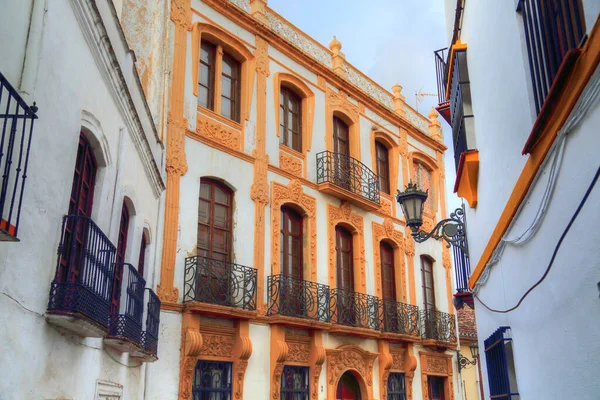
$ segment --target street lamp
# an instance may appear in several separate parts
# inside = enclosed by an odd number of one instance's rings
[[[457,351],[459,374],[462,369],[466,368],[470,365],[476,365],[479,354],[479,350],[477,342],[471,342],[469,346],[473,360],[470,360],[459,352],[461,351]]]
[[[406,225],[410,227],[412,231],[412,236],[417,243],[421,243],[432,237],[435,239],[442,239],[447,242],[448,248],[451,245],[461,249],[466,257],[468,257],[468,249],[466,237],[466,230],[464,205],[451,213],[449,218],[442,220],[428,233],[421,231],[423,207],[428,195],[428,191],[423,191],[410,181],[403,192],[398,191],[396,198],[404,213],[406,221]]]

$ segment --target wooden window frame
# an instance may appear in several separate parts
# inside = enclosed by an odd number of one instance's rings
[[[376,168],[376,171],[381,191],[387,194],[390,194],[390,164],[389,149],[381,141],[377,140],[375,142]],[[385,160],[380,157],[380,152],[385,152]],[[381,183],[383,177],[385,180],[385,185]],[[385,170],[385,174],[381,173]]]
[[[422,254],[421,259],[421,274],[422,282],[423,304],[426,312],[428,311],[427,306],[428,302],[426,301],[428,300],[426,292],[426,273],[424,266],[426,261],[430,264],[431,270],[429,273],[431,274],[431,285],[432,299],[431,303],[433,307],[431,311],[437,310],[435,291],[435,282],[433,270],[434,264],[434,260],[430,257]]]
[[[283,260],[280,261],[280,268],[282,275],[286,275],[285,271],[289,270],[294,271],[295,269],[300,272],[301,276],[290,275],[293,277],[304,281],[304,219],[301,213],[288,206],[282,206],[280,210],[280,241],[281,251],[283,255]],[[300,246],[299,261],[296,267],[287,265],[289,257],[290,248],[288,243],[290,238],[299,242]],[[292,234],[287,223],[289,217],[296,218],[300,228],[298,234]]]
[[[279,120],[279,128],[280,144],[285,146],[302,154],[303,145],[302,114],[302,96],[298,95],[295,91],[286,86],[282,86],[280,89],[279,104],[279,111],[280,115]],[[289,121],[289,117],[290,113],[294,114],[293,110],[288,109],[290,100],[297,104],[298,110],[295,116],[297,121],[297,129],[294,130],[293,125],[293,121]],[[294,146],[294,137],[298,138]],[[292,125],[290,129],[290,124]]]
[[[351,291],[356,292],[355,282],[354,259],[354,238],[352,232],[344,227],[338,225],[335,228],[335,244],[336,262],[335,266],[336,270],[336,288],[340,289],[349,290],[350,289],[340,286],[341,254],[341,250],[338,245],[339,238],[340,238],[339,234],[343,231],[343,232],[348,234],[349,238],[350,248],[349,252],[351,265],[350,266],[350,273],[349,282],[351,283]]]
[[[200,103],[200,98],[198,93],[198,104],[200,107],[204,107],[214,111],[215,87],[215,77],[216,61],[217,47],[211,43],[207,41],[201,41],[201,48],[199,60],[200,65],[205,65],[208,70],[208,86],[204,86],[201,82],[200,75],[202,72],[202,68],[198,68],[198,82],[197,86],[200,87],[205,87],[207,91],[207,100],[206,98],[207,106],[202,106]],[[203,49],[209,53],[209,61],[205,63],[202,59],[202,51]],[[198,92],[200,92],[198,88]]]
[[[208,244],[208,248],[200,248],[197,244],[197,254],[201,250],[206,251],[208,255],[200,257],[213,258],[213,252],[214,254],[213,243],[214,217],[214,208],[215,204],[222,206],[227,207],[228,211],[227,217],[228,221],[226,230],[228,234],[227,244],[227,258],[223,261],[228,262],[232,262],[233,258],[233,222],[232,224],[234,194],[232,190],[221,182],[211,179],[201,178],[200,183],[198,209],[198,214],[200,211],[200,207],[201,201],[208,201],[209,205],[208,213],[208,224],[201,223],[198,219],[198,230],[201,225],[207,226],[209,231]],[[214,188],[217,187],[225,192],[229,198],[229,204],[217,203],[214,201],[215,193],[214,189],[211,189],[211,199],[206,199],[201,197],[202,188],[202,184],[207,184]]]
[[[219,85],[220,107],[218,112],[224,117],[239,123],[240,121],[240,107],[241,69],[241,63],[236,58],[224,51],[221,46],[217,46],[217,62],[220,66],[220,75],[221,85]],[[231,90],[228,97],[223,91],[223,86],[222,82],[226,78],[232,81]],[[230,101],[230,106],[229,110],[230,116],[226,116],[223,111],[224,98]],[[223,66],[225,63],[229,64],[232,70],[232,75],[227,75],[224,71]]]
[[[137,268],[138,272],[142,277],[144,276],[145,262],[145,258],[147,246],[147,242],[146,233],[144,232],[143,231],[141,240],[140,251]]]
[[[131,216],[125,201],[123,200],[118,235],[118,239],[114,271],[113,286],[111,297],[111,314],[114,315],[119,313],[119,309],[121,298],[121,289],[123,277],[124,266],[127,249],[129,231],[129,227],[131,220]]]
[[[395,250],[393,246],[385,241],[381,241],[379,245],[380,257],[381,279],[381,298],[385,300],[390,300],[397,301],[398,296],[396,285],[395,256],[396,258]],[[386,297],[385,288],[385,277],[384,254],[386,251],[391,257],[391,285],[393,296],[391,297]]]

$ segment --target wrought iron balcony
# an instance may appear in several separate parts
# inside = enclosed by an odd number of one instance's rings
[[[108,329],[110,305],[114,274],[114,264],[116,248],[102,231],[89,217],[70,215],[63,218],[62,233],[58,253],[58,258],[55,277],[51,284],[47,315],[49,322],[63,327],[83,336],[102,337]]]
[[[256,310],[256,297],[257,269],[205,257],[195,256],[186,259],[185,267],[184,302],[190,302],[194,301],[251,310]]]
[[[420,313],[417,306],[401,303],[391,300],[385,300],[382,301],[383,315],[383,330],[386,332],[419,337],[420,335],[419,325],[420,323]]]
[[[333,323],[355,327],[377,330],[381,330],[381,300],[377,297],[342,289],[332,289],[331,294],[330,311]]]
[[[147,300],[147,307],[145,311],[146,317],[146,323],[145,330],[142,332],[141,337],[142,346],[144,355],[147,361],[155,361],[157,358],[158,338],[158,334],[160,322],[160,308],[161,304],[160,300],[153,290],[147,288],[145,291],[145,296]]]
[[[456,324],[454,315],[434,310],[422,310],[421,315],[422,321],[421,332],[423,340],[432,340],[439,342],[456,343],[457,340],[456,335]]]
[[[320,186],[319,189],[325,192],[336,196],[341,197],[367,209],[375,209],[379,207],[380,197],[379,181],[377,175],[365,165],[359,161],[353,158],[343,154],[325,151],[317,154],[317,182]]]
[[[268,277],[268,315],[279,315],[307,319],[324,322],[330,322],[330,298],[331,292],[329,286],[307,281],[284,275],[273,275]]]
[[[443,104],[447,102],[446,94],[447,88],[447,78],[448,70],[446,62],[447,54],[446,55],[447,48],[445,48],[434,51],[434,55],[436,70],[437,85],[438,95],[438,104]]]
[[[130,351],[142,345],[142,321],[144,310],[144,291],[146,282],[133,265],[124,262],[123,267],[123,277],[120,292],[120,297],[119,310],[110,315],[109,326],[109,332],[104,341],[110,345],[124,351]]]
[[[0,144],[0,241],[17,241],[17,238],[26,178],[34,123],[36,116],[37,108],[35,103],[29,107],[4,76],[0,72],[0,127],[1,131]]]

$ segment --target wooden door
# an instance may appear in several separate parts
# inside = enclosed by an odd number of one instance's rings
[[[398,331],[398,315],[396,303],[396,288],[394,262],[394,251],[391,245],[382,241],[380,245],[381,280],[384,311],[384,323],[387,331],[396,332]]]
[[[354,300],[355,302],[354,289],[353,256],[352,234],[342,227],[336,226],[336,259],[337,281],[337,289],[342,289],[338,291],[337,302],[338,321],[343,324],[352,325],[356,324],[354,309]]]
[[[301,215],[293,209],[285,206],[281,208],[280,252],[280,262],[282,278],[281,285],[281,293],[282,298],[280,303],[282,311],[290,315],[300,317],[304,315],[305,307],[305,297],[303,279],[303,219]]]
[[[428,257],[422,255],[421,260],[422,283],[425,320],[426,337],[436,337],[437,323],[435,317],[435,296],[433,274],[433,265],[432,260]]]
[[[361,395],[359,383],[351,372],[347,372],[342,375],[339,381],[336,392],[336,400],[361,400]]]
[[[428,384],[429,400],[445,400],[444,391],[444,378],[435,376],[428,376]]]
[[[121,289],[123,277],[123,271],[127,246],[128,230],[130,217],[125,203],[123,203],[120,221],[117,249],[116,260],[114,271],[113,285],[111,299],[111,314],[115,315],[119,314],[119,310],[121,293]]]
[[[80,135],[68,211],[68,215],[75,216],[91,217],[97,168],[97,163],[89,142],[82,133]],[[66,223],[63,241],[63,253],[56,279],[61,282],[67,281],[74,282],[79,281],[81,273],[80,268],[83,262],[85,244],[88,233],[88,222],[84,219],[75,219],[71,218]]]
[[[198,221],[197,256],[203,258],[198,260],[197,295],[200,301],[222,304],[227,304],[229,297],[229,289],[232,277],[229,263],[232,257],[231,245],[232,241],[232,202],[233,198],[231,190],[218,182],[202,178],[200,187]]]
[[[333,163],[334,173],[333,175],[335,184],[348,190],[352,188],[352,167],[349,159],[350,153],[350,145],[349,128],[340,118],[334,117],[333,122],[334,127],[333,132],[333,146],[334,156]]]

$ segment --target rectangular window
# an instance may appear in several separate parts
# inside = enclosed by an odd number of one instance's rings
[[[240,64],[234,59],[227,54],[223,54],[222,63],[221,90],[221,114],[225,117],[233,120],[239,122],[239,113],[240,101],[239,97],[240,73]]]
[[[511,333],[510,327],[505,326],[499,328],[489,337],[484,341],[486,362],[490,393],[491,399],[508,400],[518,400],[520,399],[517,387]]]
[[[405,377],[404,373],[390,373],[388,378],[387,389],[387,400],[406,400]]]
[[[285,366],[281,377],[280,396],[280,400],[309,400],[309,367]]]
[[[193,400],[232,400],[232,363],[226,362],[217,362],[200,360],[196,365],[192,390]]]
[[[530,72],[536,108],[536,112],[539,113],[562,64],[568,52],[579,47],[585,35],[585,22],[581,0],[520,0],[516,10],[522,14],[525,37],[527,45]]]
[[[388,194],[390,193],[389,176],[388,151],[386,147],[380,142],[376,141],[375,143],[376,147],[376,156],[377,164],[376,162],[377,171],[378,179],[379,177],[380,190]]]
[[[280,143],[299,152],[302,152],[301,139],[301,98],[289,89],[282,87],[280,94]]]
[[[206,42],[202,42],[201,46],[200,63],[198,85],[198,104],[203,107],[214,110],[214,87],[215,47],[211,44]]]

